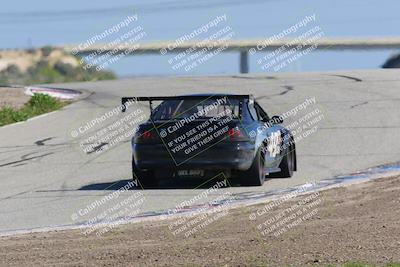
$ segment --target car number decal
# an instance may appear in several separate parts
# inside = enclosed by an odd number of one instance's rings
[[[268,138],[268,142],[267,149],[270,154],[271,157],[276,157],[276,155],[280,154],[281,146],[281,142],[282,140],[280,131],[275,131],[277,132],[273,132]]]

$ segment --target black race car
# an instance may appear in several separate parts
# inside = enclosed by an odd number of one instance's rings
[[[124,111],[129,101],[148,101],[150,105],[150,117],[147,122],[139,125],[131,142],[132,146],[132,165],[133,179],[137,178],[144,187],[155,186],[160,179],[199,177],[211,177],[223,173],[226,178],[239,178],[242,185],[260,186],[264,183],[266,175],[273,177],[291,177],[297,169],[296,150],[294,139],[289,130],[281,126],[282,118],[278,116],[269,117],[262,107],[257,103],[252,95],[201,94],[197,95],[158,97],[122,97],[122,104]],[[153,108],[154,102],[161,103]]]

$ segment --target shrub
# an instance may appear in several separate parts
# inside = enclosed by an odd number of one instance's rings
[[[56,62],[54,66],[49,64],[49,61],[45,60],[40,60],[32,66],[28,68],[26,72],[21,72],[17,65],[12,65],[0,72],[0,81],[5,84],[7,83],[24,84],[56,83],[76,81],[90,81],[116,79],[116,75],[110,71],[96,71],[94,66],[92,69],[85,69],[81,66],[74,67],[73,65],[64,63],[61,61]],[[42,47],[43,54],[50,53],[53,48],[49,47]]]
[[[21,74],[21,72],[18,66],[14,64],[10,64],[12,65],[8,65],[8,66],[5,70],[8,74],[13,76],[17,76]]]
[[[41,49],[43,56],[47,57],[47,56],[51,55],[50,54],[53,50],[54,49],[50,46],[45,46],[41,48]]]
[[[20,121],[24,121],[32,117],[52,111],[59,109],[67,104],[66,102],[62,102],[50,96],[43,94],[34,94],[31,98],[21,109],[17,110],[11,107],[4,107],[0,109],[0,126]]]
[[[22,111],[28,111],[33,112],[35,116],[36,115],[44,113],[61,108],[63,103],[58,100],[48,95],[42,94],[34,94],[24,107],[23,106]]]
[[[61,75],[69,77],[75,77],[77,74],[77,70],[71,64],[67,64],[62,62],[58,62],[54,65],[54,69],[60,73]]]

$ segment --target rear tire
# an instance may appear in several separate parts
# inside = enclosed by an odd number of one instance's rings
[[[262,152],[260,151],[263,149],[259,149],[257,153],[249,170],[245,171],[243,171],[240,175],[240,179],[241,185],[248,186],[262,186],[265,180],[264,160],[264,156]]]
[[[158,185],[158,181],[155,176],[153,172],[149,171],[143,171],[139,169],[136,165],[133,156],[132,158],[132,178],[135,182],[136,178],[138,180],[141,187],[144,188],[148,188],[155,187]]]

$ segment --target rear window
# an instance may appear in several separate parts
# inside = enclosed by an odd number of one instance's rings
[[[239,113],[239,105],[240,101],[236,99],[219,98],[221,99],[193,100],[170,100],[164,101],[158,106],[154,110],[152,114],[152,120],[161,120],[182,119],[194,116],[195,119],[208,119],[214,117],[218,117],[231,116],[238,119]]]

